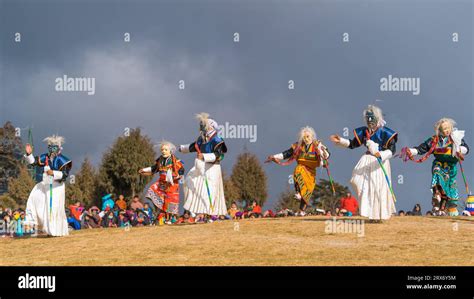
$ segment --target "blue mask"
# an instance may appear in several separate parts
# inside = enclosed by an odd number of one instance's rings
[[[48,145],[48,150],[50,154],[57,154],[59,152],[60,148],[58,145]]]

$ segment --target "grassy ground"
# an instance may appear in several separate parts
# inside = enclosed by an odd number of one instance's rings
[[[364,222],[364,237],[358,237],[356,233],[326,233],[326,221],[331,218],[315,217],[242,220],[238,222],[228,221],[209,224],[162,226],[131,228],[127,231],[123,229],[101,229],[74,231],[69,236],[60,238],[32,238],[16,239],[4,238],[0,239],[0,265],[177,265],[217,265],[328,265],[332,266],[359,265],[474,265],[472,254],[474,246],[474,221],[466,218],[430,217],[395,217],[385,223],[379,224]]]

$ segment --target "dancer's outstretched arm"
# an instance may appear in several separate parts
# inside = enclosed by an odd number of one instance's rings
[[[364,142],[364,140],[362,140],[358,137],[355,137],[351,140],[347,139],[335,134],[330,136],[330,140],[334,143],[339,146],[348,148],[352,149],[360,147]]]

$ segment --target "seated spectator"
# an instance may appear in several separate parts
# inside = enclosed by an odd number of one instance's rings
[[[207,222],[207,218],[206,215],[202,214],[198,214],[195,218],[195,223],[203,223]]]
[[[152,209],[149,205],[148,203],[144,203],[144,209],[143,209],[145,213],[146,213],[150,220],[150,223],[154,223],[155,221],[155,217]],[[172,220],[173,222],[173,217]],[[175,220],[176,222],[176,219]]]
[[[133,223],[131,224],[134,226],[145,226],[150,224],[150,219],[147,214],[142,210],[144,209],[136,209],[135,212],[136,216]]]
[[[99,210],[96,206],[92,206],[84,215],[84,219],[83,224],[84,224],[84,228],[89,228],[89,229],[102,227],[101,226],[101,218],[99,215]]]
[[[262,217],[262,210],[260,206],[259,206],[255,200],[252,203],[251,207],[251,211],[249,208],[248,215],[247,213],[248,218],[258,218]]]
[[[425,215],[426,216],[433,216],[433,212],[431,211],[427,211]]]
[[[266,210],[263,215],[264,218],[272,218],[276,216],[272,210]]]
[[[121,195],[123,194],[119,195],[119,200],[118,198],[115,202],[116,207],[117,206],[119,210],[126,210],[127,208],[127,202],[125,200],[123,195]]]
[[[144,207],[140,200],[138,195],[135,195],[132,200],[132,203],[130,205],[131,210],[136,211],[138,209],[144,209]]]
[[[70,213],[72,217],[80,223],[82,219],[81,220],[82,213],[84,209],[81,205],[80,201],[76,201],[75,203],[69,206]]]
[[[405,211],[401,210],[398,212],[398,216],[405,216]]]
[[[2,231],[4,231],[3,237],[13,237],[14,235],[14,223],[12,218],[13,216],[13,214],[9,208],[6,208],[4,213],[3,214],[2,220],[4,221],[4,228],[5,230],[2,229]]]
[[[104,211],[108,208],[112,209],[115,204],[112,198],[112,194],[108,194],[102,197],[102,211]]]
[[[112,210],[107,207],[106,212],[103,218],[102,219],[102,226],[106,228],[115,227],[117,227],[117,223],[116,218]]]
[[[182,216],[178,218],[177,224],[190,223],[194,223],[194,219],[189,211],[185,211],[183,215]]]
[[[128,215],[125,210],[120,210],[118,215],[117,222],[117,226],[120,227],[126,227],[131,225],[130,220],[128,216]]]
[[[357,201],[352,195],[350,192],[347,192],[345,197],[341,198],[340,203],[339,209],[343,216],[350,216],[357,215],[358,213],[359,205]]]
[[[422,216],[421,206],[418,202],[414,207],[412,213],[413,216]]]
[[[73,217],[72,216],[68,216],[70,217],[67,217],[67,221],[70,227],[74,229],[75,230],[80,230],[81,228],[81,223]]]
[[[14,236],[18,237],[22,237],[24,234],[23,228],[24,216],[24,211],[22,214],[22,212],[18,210],[13,213],[13,218],[15,222],[15,229]]]
[[[229,208],[228,213],[231,219],[241,219],[243,213],[240,210],[235,202],[232,202],[230,209]]]

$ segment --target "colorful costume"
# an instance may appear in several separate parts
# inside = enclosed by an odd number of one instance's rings
[[[45,139],[48,143],[48,147],[57,149],[45,154],[35,157],[31,154],[25,156],[27,163],[42,167],[43,170],[42,181],[36,184],[31,192],[26,205],[26,218],[25,223],[29,225],[34,225],[40,230],[52,236],[61,236],[68,235],[68,225],[65,210],[65,181],[72,166],[72,161],[61,153],[61,144],[64,138],[57,136],[53,136]],[[53,170],[53,176],[49,176],[46,172],[50,169]]]
[[[194,152],[203,155],[203,160],[196,158],[194,167],[187,174],[184,185],[185,197],[184,209],[196,214],[219,215],[227,215],[227,210],[225,200],[222,174],[220,164],[227,150],[224,140],[217,134],[218,125],[214,120],[207,118],[207,114],[203,113],[198,115],[198,119],[200,120],[201,134],[196,141],[191,144],[180,146],[179,150],[184,153]]]
[[[168,157],[160,156],[156,161],[155,165],[149,168],[150,172],[154,174],[159,173],[159,179],[151,185],[147,192],[146,197],[150,199],[155,205],[161,211],[175,215],[179,215],[179,179],[184,173],[183,163],[174,155]]]
[[[279,154],[272,156],[278,160],[288,159],[288,161],[280,164],[286,165],[290,163],[295,159],[297,163],[293,174],[295,191],[301,195],[301,199],[306,205],[308,205],[316,184],[316,168],[321,166],[323,164],[323,160],[327,160],[329,158],[330,154],[326,147],[318,140],[314,140],[313,142],[307,145],[303,142],[299,143],[295,143],[287,150]]]
[[[459,160],[458,154],[465,155],[469,152],[469,148],[463,138],[465,132],[454,129],[449,136],[435,135],[429,138],[417,147],[413,148],[409,148],[406,152],[409,158],[413,160],[414,155],[426,155],[415,162],[421,163],[426,160],[432,153],[435,159],[432,164],[432,175],[431,186],[433,193],[433,203],[443,211],[446,207],[451,216],[457,216],[458,213],[456,208],[458,203],[459,195],[457,188],[456,178],[457,174],[457,164]],[[438,193],[440,197],[436,197]]]
[[[372,131],[366,126],[361,127],[354,130],[354,137],[351,141],[341,137],[338,145],[352,149],[357,148],[363,145],[367,147],[367,151],[360,159],[353,171],[351,181],[350,181],[360,201],[360,215],[374,220],[389,219],[392,214],[396,212],[393,196],[391,192],[391,172],[389,159],[395,154],[398,135],[395,131],[385,126],[385,122],[382,118],[382,113],[380,109],[374,106],[369,105],[369,107],[364,113],[367,123],[375,126]],[[380,161],[375,155],[380,154]]]

